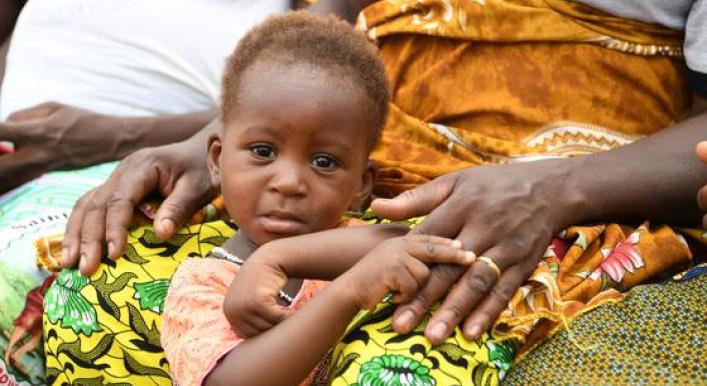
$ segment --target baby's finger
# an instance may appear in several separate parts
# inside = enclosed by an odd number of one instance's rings
[[[451,264],[468,265],[474,262],[476,258],[474,252],[468,251],[464,251],[460,249],[446,245],[442,245],[430,242],[412,242],[407,244],[407,252],[412,256],[425,263],[442,264]]]
[[[417,282],[407,268],[403,269],[395,273],[393,289],[394,294],[392,299],[394,303],[404,303],[411,300],[417,292],[419,287]],[[372,307],[383,299],[371,299],[372,301],[370,305]]]
[[[272,328],[275,324],[271,323],[257,315],[250,315],[241,322],[232,325],[233,330],[239,337],[246,338],[251,338],[256,336]]]
[[[273,301],[272,303],[269,302],[265,304],[260,305],[256,311],[256,314],[271,324],[275,325],[280,323],[286,319],[294,312],[292,309],[284,307],[280,305]]]
[[[462,241],[444,237],[432,235],[424,234],[409,234],[405,236],[406,240],[410,242],[431,243],[433,244],[444,245],[454,248],[461,249],[462,245]]]

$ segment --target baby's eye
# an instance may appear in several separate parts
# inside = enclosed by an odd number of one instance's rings
[[[250,150],[254,155],[260,158],[266,159],[270,159],[274,157],[275,155],[275,151],[272,147],[265,145],[257,145],[251,147]]]
[[[332,157],[323,155],[317,155],[312,160],[312,166],[321,169],[325,169],[330,170],[338,167],[338,162],[334,159]]]

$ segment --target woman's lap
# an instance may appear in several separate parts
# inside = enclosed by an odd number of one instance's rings
[[[707,292],[707,265],[701,265],[690,270],[681,280],[671,280],[665,283],[639,286],[630,291],[626,299],[618,303],[605,305],[587,313],[571,324],[569,330],[560,333],[530,353],[510,371],[503,383],[509,385],[546,384],[621,384],[640,385],[663,384],[702,384],[707,377],[707,366],[704,349],[707,344],[707,323],[705,299]]]

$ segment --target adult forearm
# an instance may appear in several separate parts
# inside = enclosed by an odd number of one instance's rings
[[[319,362],[344,332],[346,327],[358,310],[344,282],[338,281],[333,283],[302,309],[275,327],[255,337],[244,341],[222,360],[207,378],[205,384],[209,386],[232,385],[248,385],[252,386],[263,385],[298,385]]]
[[[12,32],[18,16],[24,4],[24,0],[0,0],[0,45],[2,45],[10,36]]]
[[[700,214],[695,197],[699,188],[707,182],[707,168],[700,164],[694,153],[695,145],[701,140],[707,139],[707,113],[701,114],[627,146],[606,152],[571,160],[573,170],[571,188],[581,192],[583,196],[582,202],[578,204],[580,218],[575,219],[579,222],[604,221],[636,221],[647,220],[677,224],[699,224]]]
[[[405,235],[408,231],[407,227],[396,225],[373,225],[356,227],[334,229],[285,239],[275,240],[263,246],[268,251],[260,251],[263,257],[270,259],[269,264],[276,265],[289,277],[303,278],[321,280],[333,280],[339,276],[354,265],[380,243],[391,238]]]
[[[206,141],[211,132],[207,127],[214,129],[219,125],[208,125],[218,118],[218,109],[181,114],[168,115],[153,117],[119,118],[120,127],[116,130],[118,141],[114,158],[120,159],[142,148],[160,146],[185,140],[193,136],[204,142],[204,149],[206,149]],[[113,120],[115,117],[104,117],[103,119]]]
[[[367,6],[375,2],[375,0],[318,0],[317,2],[311,5],[308,9],[312,12],[322,15],[333,14],[353,24],[356,20],[358,13]]]

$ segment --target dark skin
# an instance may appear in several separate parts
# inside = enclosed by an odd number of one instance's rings
[[[425,263],[469,263],[469,257],[451,240],[428,236],[401,238],[408,230],[393,226],[341,229],[319,232],[335,227],[346,210],[356,209],[372,190],[374,170],[368,159],[369,146],[366,97],[362,91],[323,70],[308,65],[290,66],[256,63],[246,72],[239,90],[239,103],[233,112],[227,112],[225,128],[210,139],[208,164],[213,183],[220,183],[226,207],[240,228],[238,233],[223,246],[246,261],[230,288],[224,303],[225,315],[243,337],[251,337],[240,344],[221,361],[206,379],[206,385],[244,384],[249,385],[297,385],[334,344],[360,307],[372,307],[392,290],[400,301],[409,300],[430,275]],[[303,282],[300,278],[337,279],[333,284],[305,308],[293,315],[276,303],[280,287],[294,297]]]
[[[24,0],[0,0],[0,45],[8,39],[12,33],[16,20],[26,1]]]
[[[699,190],[697,197],[697,201],[700,208],[703,212],[707,212],[707,184]],[[698,143],[696,147],[696,152],[697,156],[703,164],[707,164],[707,141],[703,141]],[[703,228],[707,229],[707,214],[702,217],[702,224]]]
[[[707,182],[707,172],[694,155],[695,144],[704,138],[707,115],[694,108],[693,117],[629,146],[586,157],[469,169],[446,175],[390,201],[374,201],[373,208],[380,216],[398,219],[429,213],[428,217],[414,232],[460,239],[466,249],[491,257],[503,271],[500,280],[482,263],[473,264],[468,271],[447,267],[435,267],[426,286],[410,304],[402,306],[396,313],[394,327],[400,334],[410,330],[428,307],[439,300],[454,283],[459,283],[436,313],[426,332],[428,339],[436,344],[443,341],[456,325],[462,324],[464,335],[473,340],[495,320],[519,285],[531,274],[552,236],[567,226],[598,221],[614,221],[627,222],[647,220],[677,224],[697,224],[701,215],[694,195]],[[110,234],[95,232],[100,221],[105,224],[105,209],[130,197],[134,204],[123,205],[121,219],[128,219],[135,204],[151,190],[162,188],[157,182],[171,178],[165,169],[158,178],[142,178],[140,169],[124,172],[126,181],[140,181],[139,188],[134,188],[118,179],[105,186],[103,211],[85,221],[85,208],[79,208],[67,245],[74,247],[83,239],[85,243],[99,245],[105,240],[125,239],[129,222],[125,221]],[[185,184],[169,198],[172,205],[156,219],[155,226],[163,236],[171,235],[192,213],[183,209],[194,202],[182,199],[203,188]],[[101,255],[86,255],[87,267],[96,267]],[[120,185],[123,192],[110,200],[111,190]],[[90,233],[77,232],[77,224],[85,224]],[[191,165],[181,173],[200,174]],[[704,105],[704,101],[695,96],[695,106]]]
[[[160,116],[156,118],[134,118],[109,116],[53,102],[49,102],[10,114],[6,122],[0,122],[0,139],[15,143],[15,152],[0,156],[0,192],[3,192],[35,178],[50,170],[79,168],[105,162],[121,159],[144,147],[159,146],[184,140],[200,130],[217,115],[216,109],[195,113]],[[102,151],[95,151],[98,145]]]
[[[4,77],[7,51],[9,47],[9,40],[20,12],[25,2],[24,0],[0,0],[0,87],[2,84],[2,80]]]

